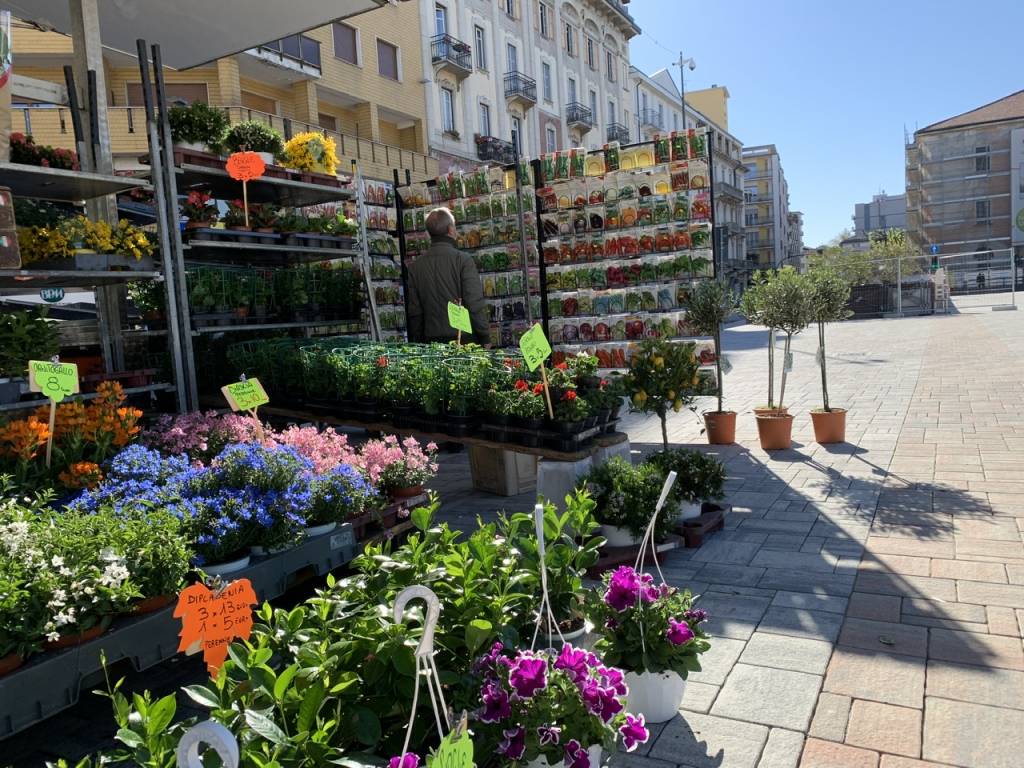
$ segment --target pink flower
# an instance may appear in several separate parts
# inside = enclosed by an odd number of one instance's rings
[[[619,732],[623,739],[623,744],[627,752],[631,752],[635,750],[638,745],[646,743],[650,736],[648,729],[646,729],[644,717],[641,713],[637,718],[630,714],[626,714],[626,723],[619,727]]]
[[[690,641],[696,636],[687,623],[679,622],[674,618],[669,618],[669,627],[665,633],[670,643],[674,645],[682,645]]]
[[[564,762],[566,768],[590,768],[590,763],[588,751],[575,739],[567,743],[565,749],[565,757]]]
[[[390,758],[389,763],[389,768],[418,768],[420,761],[419,756],[414,753],[404,753],[403,755]]]
[[[547,686],[547,661],[528,652],[521,652],[518,657],[514,659],[509,673],[509,683],[519,697],[525,699],[531,698],[539,691],[544,690]]]
[[[497,748],[498,753],[513,761],[519,761],[525,752],[525,729],[521,727],[517,727],[512,729],[503,730],[503,739],[499,744]]]

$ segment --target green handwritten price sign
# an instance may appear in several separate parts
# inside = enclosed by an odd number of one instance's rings
[[[535,323],[520,339],[519,345],[524,358],[530,371],[536,370],[551,353],[552,349],[540,325]]]
[[[250,378],[242,381],[231,383],[221,388],[222,393],[230,406],[235,411],[253,411],[258,407],[269,402],[269,397],[257,378]]]
[[[55,402],[60,402],[68,396],[80,391],[77,365],[69,363],[56,363],[48,361],[30,360],[29,364],[30,382],[30,390],[34,392],[40,392]]]
[[[449,325],[454,329],[468,333],[473,333],[470,315],[468,308],[452,302],[447,303]]]
[[[452,733],[447,734],[443,739],[433,755],[428,756],[427,762],[428,768],[473,768],[473,743],[468,733],[463,730],[459,737]]]

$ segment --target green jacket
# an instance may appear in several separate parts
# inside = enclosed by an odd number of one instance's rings
[[[431,247],[408,267],[408,333],[410,341],[418,342],[455,340],[457,333],[448,323],[447,303],[460,300],[470,313],[473,330],[473,341],[482,345],[490,342],[488,307],[485,302],[477,268],[471,256],[458,250],[450,237],[432,238]]]

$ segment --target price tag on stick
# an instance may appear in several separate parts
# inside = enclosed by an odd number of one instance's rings
[[[243,207],[246,227],[249,227],[247,185],[247,181],[257,179],[264,175],[266,167],[264,162],[257,152],[242,151],[231,154],[228,158],[226,165],[226,170],[232,179],[242,181],[243,187]]]
[[[470,315],[468,308],[464,307],[460,303],[448,302],[447,306],[449,325],[458,331],[457,343],[461,344],[461,336],[462,332],[472,333],[472,327]]]
[[[221,388],[222,393],[233,411],[247,411],[257,422],[257,430],[258,438],[262,442],[264,438],[263,428],[257,413],[258,407],[269,402],[269,397],[257,378],[247,378],[243,376],[240,381],[226,385]]]
[[[531,372],[540,367],[541,374],[549,418],[554,419],[549,385],[545,367],[543,363],[551,354],[552,349],[539,323],[535,323],[520,339],[519,345],[528,368]]]
[[[32,360],[28,361],[30,391],[42,393],[50,399],[49,428],[46,452],[46,468],[51,466],[53,438],[55,427],[56,404],[70,395],[80,391],[77,365],[70,363],[61,363],[56,357],[51,361]]]
[[[173,616],[181,619],[183,623],[178,650],[191,654],[201,650],[211,676],[215,676],[228,654],[228,647],[234,639],[249,639],[253,626],[251,605],[259,603],[249,579],[239,579],[216,591],[201,583],[193,584],[181,592]]]

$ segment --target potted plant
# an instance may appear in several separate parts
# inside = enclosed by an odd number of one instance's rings
[[[142,319],[153,328],[165,322],[166,298],[166,286],[162,283],[150,280],[129,282],[127,289],[128,296],[138,311]]]
[[[433,442],[423,446],[412,436],[400,441],[395,435],[388,435],[382,439],[368,441],[361,450],[358,459],[359,466],[370,482],[386,491],[393,498],[408,498],[422,494],[424,484],[436,474],[438,466],[435,460],[437,447]]]
[[[275,232],[275,227],[278,221],[278,211],[274,205],[267,203],[249,204],[249,218],[251,226],[254,230],[270,237],[260,237],[262,243],[274,243],[277,239]]]
[[[209,150],[218,153],[229,124],[228,116],[223,110],[200,101],[196,101],[187,106],[173,106],[168,111],[168,119],[170,124],[172,140],[175,148],[203,152]]]
[[[188,218],[186,229],[191,230],[208,226],[217,219],[217,207],[210,194],[196,190],[191,190],[184,201],[180,205],[181,213]]]
[[[792,336],[806,328],[811,319],[810,291],[807,279],[789,265],[770,274],[762,285],[760,302],[761,323],[773,329],[779,329],[786,333],[784,348],[784,362],[780,385],[779,405],[776,411],[763,412],[756,415],[760,442],[764,450],[788,449],[791,444],[791,434],[793,419],[783,405],[789,365]]]
[[[285,143],[283,150],[283,163],[284,167],[300,171],[323,173],[334,177],[337,171],[338,161],[336,150],[336,145],[333,139],[320,132],[304,132],[296,135]]]
[[[553,425],[556,430],[563,435],[573,435],[582,431],[585,427],[585,421],[589,415],[589,407],[585,399],[579,395],[576,389],[570,388],[564,390],[557,396],[552,392],[554,417]]]
[[[721,327],[737,306],[733,292],[722,282],[717,280],[705,280],[699,282],[690,295],[686,318],[697,334],[714,338],[717,380],[717,410],[703,412],[709,443],[725,445],[735,443],[736,412],[723,410],[723,376],[721,362],[722,347],[721,340]]]
[[[260,121],[252,120],[240,122],[234,125],[228,130],[223,140],[223,146],[230,153],[245,151],[252,151],[260,155],[266,165],[270,165],[275,162],[275,158],[283,152],[284,148],[283,137],[276,129]]]
[[[674,470],[677,475],[669,496],[669,501],[678,505],[679,519],[685,520],[700,517],[703,501],[722,499],[724,495],[725,469],[723,464],[716,458],[694,450],[682,449],[671,449],[652,454],[644,461],[659,469],[664,477]]]
[[[661,339],[645,339],[632,357],[624,382],[634,410],[644,413],[656,413],[661,421],[663,448],[668,450],[667,417],[668,411],[678,412],[693,401],[693,393],[699,385],[698,368],[694,343],[674,343]]]
[[[485,394],[484,403],[487,423],[486,432],[492,439],[498,442],[504,442],[508,440],[508,433],[506,428],[510,421],[520,394],[517,390],[505,390],[493,387]]]
[[[711,647],[701,626],[707,616],[705,611],[691,608],[691,593],[663,584],[656,586],[651,575],[638,572],[627,566],[623,566],[604,575],[604,592],[593,591],[588,602],[588,618],[601,636],[594,648],[605,663],[624,669],[629,690],[626,706],[629,713],[643,713],[647,721],[654,723],[666,722],[679,713],[688,673],[700,671],[700,655]]]
[[[324,473],[315,475],[309,486],[310,498],[306,516],[306,536],[311,537],[326,534],[333,530],[339,523],[361,515],[379,499],[377,492],[355,467],[348,464],[340,463]]]
[[[644,463],[635,466],[621,457],[616,456],[595,467],[581,479],[581,483],[588,488],[596,503],[595,517],[601,525],[601,535],[605,537],[609,546],[618,547],[632,546],[640,542],[654,512],[665,478],[657,467]],[[657,541],[663,540],[672,526],[665,515],[659,515],[654,535]]]
[[[546,413],[546,404],[543,392],[543,384],[537,383],[522,390],[518,390],[518,395],[513,402],[511,414],[517,426],[530,432],[518,433],[519,442],[527,447],[537,447],[540,442],[540,431],[543,426]],[[527,382],[519,379],[516,383],[517,390],[520,381]]]
[[[774,402],[774,367],[775,337],[776,329],[770,323],[765,302],[767,296],[770,273],[758,270],[754,272],[751,278],[751,284],[742,295],[740,306],[740,311],[749,323],[767,328],[768,334],[768,393],[767,404],[753,408],[755,414],[775,412],[777,409]]]
[[[260,239],[254,235],[242,234],[251,232],[252,228],[251,220],[247,222],[246,213],[243,201],[236,199],[227,202],[227,208],[222,218],[225,229],[236,233],[234,238],[239,242],[256,242]]]
[[[628,752],[649,739],[643,716],[623,714],[623,698],[629,693],[621,671],[601,664],[596,655],[567,644],[559,652],[519,650],[506,656],[502,642],[496,642],[489,652],[476,662],[474,670],[480,681],[478,719],[481,754],[496,754],[502,765],[559,766],[566,768],[599,768],[603,749],[610,749],[620,735]]]
[[[811,318],[818,325],[819,347],[817,357],[821,372],[823,408],[810,411],[816,440],[820,444],[845,443],[846,410],[842,408],[832,408],[829,402],[826,365],[825,323],[841,321],[853,315],[847,306],[850,294],[850,285],[832,268],[822,263],[806,273],[810,288]]]
[[[47,310],[44,306],[33,310],[8,312],[0,314],[0,403],[11,403],[19,401],[25,382],[29,359],[48,360],[59,352],[59,335],[57,327],[46,319]]]

